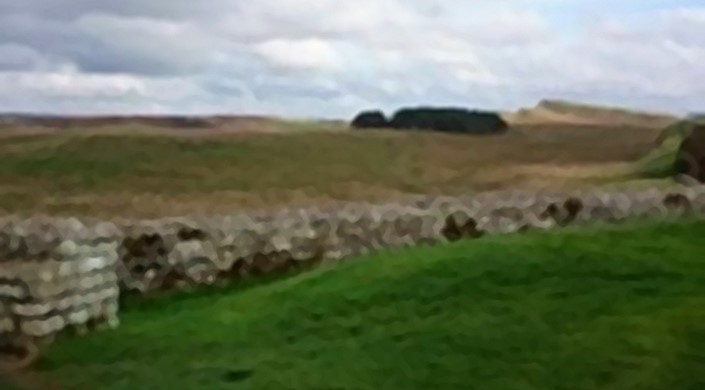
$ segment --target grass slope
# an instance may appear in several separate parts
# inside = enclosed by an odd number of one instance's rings
[[[673,176],[675,172],[674,168],[678,152],[683,139],[678,139],[674,137],[666,140],[659,146],[638,162],[636,172],[643,177],[650,178],[660,178]]]
[[[226,294],[208,294],[154,302],[125,312],[121,329],[78,340],[65,340],[54,346],[40,366],[41,379],[66,389],[209,389],[350,389],[561,389],[640,390],[705,388],[705,267],[701,241],[705,230],[705,221],[621,227],[603,231],[582,230],[499,237],[439,247],[380,254],[327,270],[319,270],[286,280]]]
[[[657,139],[657,147],[645,156],[636,164],[637,168],[636,171],[640,176],[654,178],[671,176],[675,174],[675,163],[680,148],[684,140],[692,132],[694,121],[680,121],[664,129]]]

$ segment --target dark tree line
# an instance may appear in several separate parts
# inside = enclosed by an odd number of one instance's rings
[[[421,107],[417,108],[404,108],[396,112],[391,119],[387,119],[382,111],[366,111],[361,113],[352,121],[351,126],[358,129],[381,128],[388,128],[400,130],[424,130],[451,133],[476,134],[497,134],[505,132],[508,128],[508,124],[496,113],[490,112],[473,111],[460,108],[434,108]]]
[[[366,111],[361,113],[352,121],[351,126],[355,128],[384,128],[389,127],[389,123],[387,119],[384,114],[380,111]]]

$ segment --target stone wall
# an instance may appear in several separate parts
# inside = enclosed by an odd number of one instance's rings
[[[403,204],[374,205],[362,203],[347,203],[318,209],[284,210],[274,213],[256,212],[214,217],[171,218],[152,221],[105,221],[34,217],[30,218],[8,217],[0,219],[0,340],[31,340],[48,338],[67,327],[83,328],[94,321],[116,326],[119,292],[134,291],[140,293],[236,280],[253,275],[287,271],[296,268],[337,261],[374,251],[474,238],[489,234],[504,234],[533,229],[546,229],[574,224],[588,224],[600,221],[616,222],[635,217],[665,217],[705,213],[705,187],[675,187],[671,189],[622,192],[587,191],[583,192],[529,192],[507,191],[470,195],[458,198],[442,197],[421,197]]]
[[[69,234],[65,237],[61,236],[52,221],[30,220],[20,221],[4,220],[0,225],[0,246],[2,253],[0,260],[0,352],[13,358],[0,364],[0,368],[15,364],[21,366],[37,357],[35,348],[52,340],[54,335],[68,327],[83,330],[94,324],[118,325],[119,280],[116,270],[118,263],[118,244],[113,241],[86,240]]]

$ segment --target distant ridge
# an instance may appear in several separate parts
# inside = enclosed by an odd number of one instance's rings
[[[519,125],[541,125],[556,124],[602,126],[620,126],[654,128],[663,128],[678,122],[681,118],[665,113],[655,113],[623,108],[596,105],[559,100],[546,99],[539,102],[534,108],[526,109],[521,109],[516,112],[509,112],[504,114],[505,120],[515,126]]]
[[[0,136],[24,134],[50,134],[74,131],[85,133],[105,134],[142,133],[165,135],[208,135],[254,133],[267,133],[316,132],[345,131],[347,127],[344,121],[311,119],[291,119],[254,115],[161,115],[62,115],[26,113],[0,113]]]
[[[210,128],[232,122],[249,121],[253,122],[270,120],[270,118],[254,116],[208,116],[164,115],[56,115],[31,114],[0,114],[0,126],[13,126],[46,127],[59,129],[129,125],[139,125],[175,128]]]
[[[43,128],[57,130],[73,128],[77,129],[114,126],[145,126],[159,128],[184,129],[207,129],[214,130],[239,128],[248,131],[279,132],[282,125],[297,121],[257,115],[92,115],[61,115],[34,113],[0,113],[0,130],[10,128]],[[649,128],[665,128],[684,119],[667,113],[658,113],[552,99],[543,99],[534,108],[524,108],[514,112],[504,112],[500,115],[510,126],[553,125],[600,126],[608,127],[615,126]],[[344,127],[343,122],[338,120],[306,120],[308,124],[315,123],[323,126]],[[705,120],[703,113],[697,113],[687,117]]]

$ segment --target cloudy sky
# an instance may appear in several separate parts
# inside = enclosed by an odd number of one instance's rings
[[[0,0],[0,111],[33,111],[60,113],[246,113],[306,117],[345,118],[364,108],[377,107],[388,110],[407,104],[437,104],[496,109],[532,105],[542,98],[559,98],[676,112],[705,111],[705,2],[699,0],[93,0]]]

